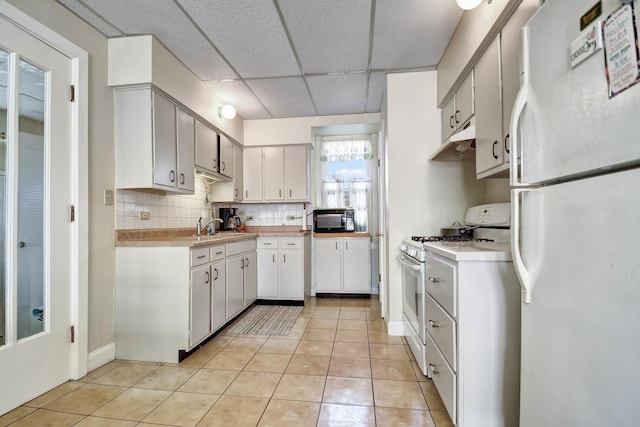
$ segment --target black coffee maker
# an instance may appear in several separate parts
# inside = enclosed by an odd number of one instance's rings
[[[234,230],[236,222],[235,218],[237,214],[237,208],[219,208],[219,218],[223,221],[220,225],[220,230],[225,231]]]

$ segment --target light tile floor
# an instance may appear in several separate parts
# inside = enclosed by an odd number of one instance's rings
[[[374,296],[370,299],[309,299],[290,333],[286,336],[220,334],[179,365],[116,360],[96,369],[80,380],[68,382],[1,417],[0,426],[197,426],[380,426],[409,426],[444,427],[452,425],[433,383],[420,372],[410,350],[402,338],[387,335],[385,322],[381,318],[379,301]]]

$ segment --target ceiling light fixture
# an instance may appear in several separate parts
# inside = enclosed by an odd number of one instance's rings
[[[473,9],[481,4],[483,0],[456,0],[457,5],[462,9],[465,10],[469,10]],[[490,0],[486,3],[490,4],[492,0]]]
[[[236,111],[235,107],[229,104],[226,104],[221,107],[218,110],[219,117],[222,118],[229,120],[234,119],[236,115]]]

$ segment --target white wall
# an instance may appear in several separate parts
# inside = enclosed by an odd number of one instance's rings
[[[89,196],[89,328],[88,335],[90,352],[114,342],[114,278],[115,266],[113,240],[114,220],[114,206],[104,206],[103,201],[103,188],[114,189],[113,104],[112,90],[107,85],[107,39],[83,21],[77,18],[57,3],[53,1],[31,0],[7,0],[13,5],[79,46],[89,52]]]
[[[244,120],[244,146],[302,144],[307,143],[316,144],[312,134],[312,128],[326,126],[371,123],[377,123],[380,119],[380,114],[376,113],[362,114],[331,116],[317,116],[293,118],[277,119]]]
[[[402,321],[402,309],[401,269],[396,257],[402,238],[407,236],[440,234],[440,228],[456,220],[463,220],[467,207],[484,201],[485,195],[484,182],[475,181],[475,162],[431,162],[427,160],[440,144],[441,128],[440,112],[437,108],[437,73],[433,71],[387,75],[386,98],[386,117],[384,125],[388,157],[387,162],[388,229],[387,234],[389,267],[388,275],[389,321]]]

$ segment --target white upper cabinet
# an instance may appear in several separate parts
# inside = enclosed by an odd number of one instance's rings
[[[474,113],[474,83],[473,72],[471,72],[463,81],[458,89],[448,103],[442,108],[442,141],[446,141],[450,136],[458,130],[464,128],[468,121]]]
[[[115,127],[116,187],[127,189],[153,189],[179,193],[192,193],[194,189],[194,158],[195,140],[194,119],[190,114],[184,111],[166,97],[148,87],[119,88],[114,93],[115,116]]]
[[[229,138],[222,134],[220,134],[219,139],[219,170],[220,174],[224,175],[232,179],[234,175],[233,167],[234,145]]]
[[[308,200],[309,176],[307,166],[308,149],[304,146],[290,146],[284,148],[284,166],[285,196],[288,201],[299,201],[303,202]]]
[[[244,151],[244,201],[263,202],[307,202],[309,197],[309,155],[307,146],[301,145],[291,145],[289,146],[277,146],[247,147]]]
[[[262,201],[263,186],[262,175],[262,147],[245,147],[243,153],[243,177],[244,201]]]
[[[195,162],[196,168],[207,172],[214,173],[218,173],[218,136],[215,130],[198,120],[196,120],[195,129],[196,146],[195,153]]]
[[[537,0],[524,0],[519,6],[502,29],[500,33],[483,54],[475,67],[475,77],[477,82],[475,93],[477,110],[476,115],[476,172],[478,178],[495,177],[507,177],[509,172],[510,122],[511,115],[520,84],[520,49],[521,29],[540,6]]]
[[[500,39],[496,38],[489,46],[475,66],[475,73],[478,84],[476,90],[476,98],[479,107],[476,116],[476,171],[479,177],[486,171],[503,164],[505,156],[503,145],[503,120],[500,75]]]
[[[179,189],[193,192],[195,188],[194,159],[195,141],[195,118],[176,106],[176,118],[177,128],[176,133],[178,180],[177,185]]]
[[[243,201],[243,147],[234,144],[234,153],[233,160],[234,164],[233,181],[233,193],[234,201]]]
[[[263,147],[263,199],[266,201],[280,201],[284,200],[284,160],[283,147],[279,146],[275,146],[273,147]]]

